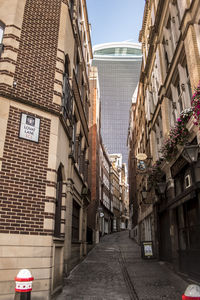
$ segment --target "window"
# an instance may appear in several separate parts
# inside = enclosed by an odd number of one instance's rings
[[[70,0],[69,5],[71,18],[73,18],[74,6],[74,0]]]
[[[81,174],[83,174],[85,180],[86,176],[86,149],[85,147],[83,151],[81,151],[80,162],[79,169]]]
[[[76,72],[76,78],[79,86],[80,76],[80,61],[78,51],[77,52],[76,63],[75,74]]]
[[[81,93],[81,99],[84,104],[85,100],[85,85],[83,76],[82,75],[81,87],[81,91],[80,89]]]
[[[164,58],[165,68],[166,72],[167,72],[169,65],[169,59],[168,54],[166,50],[166,46],[168,43],[169,42],[165,39],[163,39],[162,46],[163,44],[163,48]]]
[[[166,27],[166,28],[168,32],[168,42],[167,46],[169,47],[169,51],[171,51],[173,53],[175,47],[175,43],[173,34],[171,21],[172,19],[170,14],[168,20]]]
[[[69,54],[65,55],[65,65],[63,77],[63,105],[64,117],[67,118],[72,121],[72,114],[73,102],[73,98],[71,90],[71,87],[69,81],[69,59],[68,55]]]
[[[178,76],[177,89],[178,97],[179,111],[180,114],[183,110],[183,104],[182,97],[182,93],[180,85],[180,80]]]
[[[191,179],[190,174],[189,174],[185,176],[185,187],[186,189],[190,187],[191,185]]]
[[[86,96],[85,100],[85,104],[84,108],[85,110],[86,120],[89,120],[89,110],[88,99]]]
[[[192,99],[192,91],[189,75],[189,73],[188,68],[186,63],[185,68],[187,80],[186,84],[187,84],[188,91],[189,93],[190,99]]]
[[[159,157],[162,144],[162,120],[161,113],[160,111],[157,119],[155,123],[155,134],[156,142],[157,142],[156,144],[158,157]]]
[[[77,122],[76,117],[74,117],[73,124],[73,128],[72,143],[72,152],[74,155],[75,157],[76,145],[76,138],[77,126]]]
[[[175,81],[175,86],[173,98],[177,105],[177,111],[179,115],[183,110],[185,107],[183,95],[183,88],[181,83],[180,85],[181,80],[179,76],[179,74],[178,74]]]
[[[3,42],[2,44],[3,40],[3,36],[5,27],[3,23],[0,21],[0,56],[3,51]]]
[[[65,59],[64,74],[67,74],[65,75],[69,76],[69,66],[70,62],[68,54],[65,55]]]
[[[0,21],[0,44],[1,44],[3,40],[3,36],[5,27],[3,23]]]
[[[56,197],[56,204],[55,217],[54,234],[55,237],[60,237],[60,233],[61,215],[62,197],[62,187],[63,183],[62,174],[62,166],[60,165],[58,169],[57,176],[57,180]]]
[[[76,201],[74,200],[73,201],[72,221],[72,241],[78,241],[79,239],[79,225],[80,211],[80,207]]]
[[[77,148],[77,161],[79,168],[80,172],[81,170],[81,157],[82,151],[81,147],[82,141],[82,136],[81,133],[78,139]]]

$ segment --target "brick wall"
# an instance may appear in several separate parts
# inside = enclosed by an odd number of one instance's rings
[[[27,0],[25,7],[21,33],[14,80],[17,83],[16,88],[12,88],[6,85],[1,85],[0,91],[4,94],[11,95],[18,98],[56,110],[60,109],[59,105],[53,103],[53,99],[55,78],[55,73],[57,53],[58,36],[60,19],[61,1],[59,0],[47,0],[49,1],[39,0],[35,1]]]
[[[40,132],[39,143],[33,142],[19,138],[19,131],[21,112],[28,113],[11,106],[10,109],[7,127],[2,164],[0,175],[0,197],[1,201],[0,214],[0,232],[5,233],[28,234],[46,235],[53,233],[49,230],[43,229],[44,218],[52,218],[51,214],[45,213],[45,202],[50,200],[45,199],[46,183],[47,185],[46,175],[48,164],[48,156],[50,129],[50,120],[40,117]]]
[[[96,212],[98,205],[98,197],[99,199],[98,190],[98,184],[99,186],[98,177],[98,165],[97,146],[98,148],[97,139],[97,129],[96,125],[94,125],[90,127],[89,138],[89,142],[90,146],[89,150],[89,155],[91,159],[89,166],[89,184],[91,191],[91,201],[88,207],[88,214],[87,223],[89,228],[95,229],[96,227]]]

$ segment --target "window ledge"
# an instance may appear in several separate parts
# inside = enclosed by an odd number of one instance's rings
[[[56,242],[64,242],[65,239],[63,238],[53,237],[53,241]]]
[[[77,240],[76,242],[76,240],[72,240],[72,244],[81,244],[83,242],[81,240]]]

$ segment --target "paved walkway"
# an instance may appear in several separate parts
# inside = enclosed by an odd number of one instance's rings
[[[56,298],[56,300],[170,300],[181,300],[181,297],[188,284],[181,278],[170,270],[164,265],[155,260],[142,260],[140,253],[140,247],[132,240],[128,236],[128,231],[115,233],[102,238],[101,242],[89,253],[86,259],[75,268],[67,279],[66,284],[61,295]]]

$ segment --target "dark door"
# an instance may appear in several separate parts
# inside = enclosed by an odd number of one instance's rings
[[[179,263],[180,271],[187,274],[195,279],[199,280],[200,278],[200,220],[199,211],[200,207],[198,197],[190,200],[181,205],[177,209],[177,219],[178,227],[179,249]]]
[[[172,258],[171,242],[170,233],[170,226],[169,217],[169,213],[167,210],[159,215],[160,238],[159,245],[159,255],[161,260],[170,262]]]

